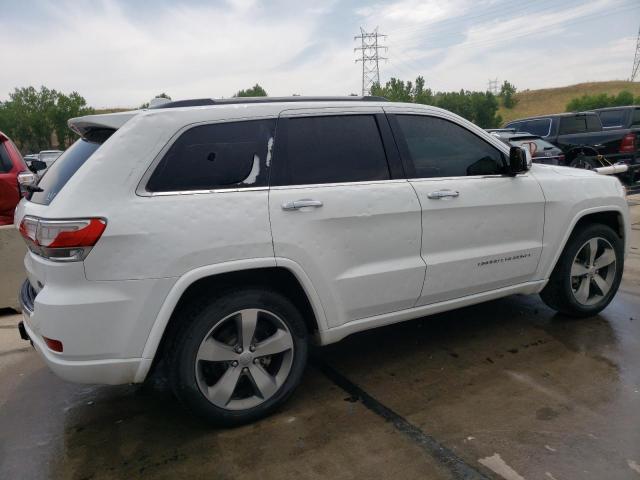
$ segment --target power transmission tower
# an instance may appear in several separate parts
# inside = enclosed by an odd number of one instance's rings
[[[630,76],[630,81],[634,81],[637,75],[640,68],[640,28],[639,28],[636,45],[634,60],[631,77]]]
[[[366,32],[360,27],[361,34],[354,37],[354,40],[361,39],[361,46],[354,49],[354,51],[361,51],[361,58],[357,58],[355,63],[362,62],[362,96],[371,94],[371,88],[374,83],[380,83],[379,64],[379,60],[387,60],[387,58],[379,56],[379,50],[387,51],[387,47],[380,45],[379,40],[387,36],[379,33],[378,32],[378,27],[372,32]]]
[[[496,78],[494,79],[489,79],[488,83],[488,87],[487,91],[495,95],[499,94],[498,93],[498,79]]]

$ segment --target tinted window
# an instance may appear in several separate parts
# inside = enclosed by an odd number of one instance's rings
[[[287,119],[286,149],[287,168],[284,183],[291,185],[383,180],[391,178],[384,149],[376,121],[374,115],[346,115],[342,116],[325,116]]]
[[[598,116],[595,113],[594,115],[590,115],[586,116],[586,121],[587,131],[590,132],[601,131],[602,127],[601,123]]]
[[[397,119],[406,144],[406,150],[403,154],[411,160],[414,172],[410,176],[414,178],[443,177],[475,175],[485,175],[500,174],[504,172],[504,161],[501,152],[494,147],[471,132],[456,124],[439,118],[424,116],[398,115]]]
[[[640,109],[637,108],[633,110],[632,122],[632,126],[636,127],[639,126],[640,126]]]
[[[540,136],[547,136],[549,133],[551,121],[550,119],[538,119],[534,120],[530,120],[524,123],[521,127],[521,131],[525,131],[532,134]]]
[[[0,143],[0,173],[6,173],[12,170],[12,163],[4,143]]]
[[[195,190],[206,190],[226,188],[267,186],[270,142],[274,135],[275,119],[260,120],[211,124],[194,127],[184,132],[169,149],[152,174],[147,185],[147,190],[157,192]]]
[[[609,110],[607,111],[603,111],[599,113],[600,118],[603,127],[611,127],[622,126],[624,122],[624,110]]]
[[[562,117],[560,120],[559,134],[572,134],[589,132],[601,130],[601,125],[596,115],[578,115],[576,116]]]
[[[114,131],[112,130],[99,130],[90,134],[89,139],[79,139],[58,158],[48,169],[42,177],[38,184],[42,191],[32,193],[28,198],[33,202],[48,205],[55,197],[77,171]]]

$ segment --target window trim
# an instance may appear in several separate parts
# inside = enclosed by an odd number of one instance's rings
[[[392,132],[385,115],[381,110],[344,110],[332,112],[325,109],[316,111],[312,110],[306,110],[302,113],[287,111],[285,115],[281,115],[278,121],[273,159],[270,175],[269,187],[274,189],[293,188],[310,188],[328,186],[336,186],[355,185],[401,181],[406,181],[404,170],[397,147],[393,138]],[[382,180],[371,180],[336,182],[301,184],[290,183],[288,177],[288,153],[286,149],[287,139],[289,132],[289,120],[294,119],[324,117],[341,117],[344,116],[370,116],[374,117],[384,152],[390,178]]]
[[[266,115],[264,116],[256,116],[214,120],[190,123],[183,126],[172,135],[167,142],[155,156],[141,177],[135,190],[136,195],[142,197],[174,196],[177,195],[196,195],[246,191],[255,191],[268,190],[268,185],[269,179],[267,179],[267,185],[258,187],[238,187],[207,189],[196,189],[154,192],[147,189],[147,185],[157,166],[161,161],[169,150],[182,135],[186,131],[196,127],[226,123],[237,123],[247,121],[274,119],[277,133],[278,117],[274,115]],[[275,146],[272,152],[272,158],[275,151]],[[276,132],[273,137],[275,142]]]
[[[386,113],[404,166],[407,181],[422,180],[468,179],[498,178],[509,177],[513,176],[505,172],[501,174],[453,176],[425,177],[416,176],[415,168],[409,154],[405,138],[397,119],[397,115],[418,116],[434,118],[451,123],[465,130],[496,150],[500,153],[503,166],[508,169],[508,158],[504,151],[492,142],[488,141],[465,126],[449,118],[430,113],[416,113],[412,111],[404,112],[395,111],[392,113]],[[496,138],[496,141],[501,143],[500,147],[509,148]],[[525,172],[521,175],[525,175],[529,172]]]

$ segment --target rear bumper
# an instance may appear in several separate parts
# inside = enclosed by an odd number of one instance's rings
[[[80,383],[103,384],[121,384],[141,382],[145,378],[137,373],[146,371],[151,359],[143,359],[133,355],[128,358],[121,354],[127,351],[132,336],[139,336],[145,339],[149,331],[140,327],[131,311],[129,300],[137,305],[141,303],[137,294],[141,293],[134,287],[130,297],[125,299],[120,289],[114,294],[114,284],[109,285],[109,289],[83,292],[79,291],[72,297],[66,288],[58,292],[54,289],[48,292],[42,290],[37,294],[27,279],[21,287],[19,298],[23,312],[23,321],[20,330],[21,337],[29,340],[51,370],[64,380]],[[56,352],[48,348],[43,336],[61,341],[64,346],[63,352]],[[128,338],[122,337],[119,332],[127,327]],[[109,352],[119,352],[122,358],[117,358]],[[126,281],[122,287],[133,288]]]
[[[133,383],[142,359],[111,359],[92,361],[72,361],[63,359],[47,348],[41,337],[34,333],[29,326],[27,314],[22,314],[25,318],[23,325],[25,333],[47,365],[56,375],[64,380],[77,383],[100,384],[120,384]]]

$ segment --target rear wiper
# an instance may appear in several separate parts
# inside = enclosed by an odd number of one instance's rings
[[[38,186],[36,185],[28,185],[24,188],[30,193],[34,193],[43,192],[44,190]]]

